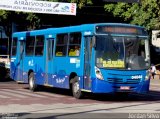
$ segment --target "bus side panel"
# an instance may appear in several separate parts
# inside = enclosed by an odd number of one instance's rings
[[[57,74],[58,75],[54,75],[51,79],[53,83],[52,85],[55,87],[62,88],[70,89],[69,88],[69,79],[67,75]]]
[[[69,77],[72,72],[75,72],[78,76],[82,76],[81,73],[82,75],[81,71],[82,73],[80,66],[80,59],[77,57],[55,57],[54,59],[54,63],[53,67],[54,71],[53,70],[54,74],[53,85],[56,87],[66,88],[68,89],[70,85],[69,84]]]
[[[44,76],[45,78],[44,69],[44,64],[43,57],[25,57],[24,60],[24,71],[26,76],[24,77],[29,77],[27,76],[29,71],[30,70],[31,70],[35,73],[36,83],[36,84],[43,85],[44,83]]]

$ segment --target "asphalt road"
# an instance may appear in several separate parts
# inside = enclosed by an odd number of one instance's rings
[[[131,94],[127,97],[123,97],[115,96],[110,94],[106,95],[97,95],[89,94],[83,99],[78,100],[73,97],[72,96],[69,90],[64,90],[55,88],[51,88],[41,87],[41,90],[35,92],[31,92],[28,88],[28,84],[18,84],[11,80],[0,82],[0,111],[1,117],[6,117],[6,116],[10,117],[29,118],[66,118],[108,118],[128,118],[129,116],[134,117],[132,114],[140,113],[144,114],[149,113],[153,114],[156,113],[160,113],[160,81],[157,77],[155,80],[151,80],[150,91],[149,93],[140,95],[141,94]],[[160,116],[159,114],[155,116]]]

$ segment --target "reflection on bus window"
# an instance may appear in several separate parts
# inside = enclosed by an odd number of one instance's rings
[[[125,42],[126,56],[129,57],[133,54],[138,54],[138,49],[139,43],[138,39],[134,38],[126,38]]]
[[[43,55],[44,43],[44,36],[36,36],[36,42],[35,51],[35,55],[42,56]]]
[[[137,56],[141,56],[141,57],[145,58],[145,54],[146,56],[145,51],[145,40],[141,39],[131,38],[127,38],[125,41],[126,55],[128,57],[130,57],[132,55],[137,54]]]
[[[54,39],[48,39],[48,49],[47,47],[48,53],[48,60],[51,60],[53,58],[53,54],[54,44]]]
[[[27,37],[26,38],[26,48],[25,52],[26,50],[26,55],[30,55],[28,56],[33,55],[34,55],[34,46],[35,40],[35,36],[29,36]]]

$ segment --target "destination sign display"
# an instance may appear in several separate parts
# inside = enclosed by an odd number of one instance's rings
[[[139,29],[134,28],[132,28],[128,27],[130,28],[126,27],[105,27],[104,26],[103,31],[107,32],[111,32],[122,33],[135,33],[133,34],[137,33],[137,30]]]
[[[103,33],[107,34],[105,33],[109,34],[107,33],[116,34],[126,34],[139,35],[143,35],[141,34],[146,35],[147,31],[146,33],[145,29],[137,27],[127,26],[97,26],[96,29],[96,33],[99,34],[105,34]]]

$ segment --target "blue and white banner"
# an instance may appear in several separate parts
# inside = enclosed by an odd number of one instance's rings
[[[0,0],[0,9],[5,10],[18,11],[27,12],[40,13],[53,14],[57,14],[72,15],[76,15],[76,3],[70,3],[54,2],[41,1],[33,0]]]

